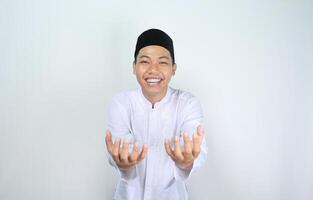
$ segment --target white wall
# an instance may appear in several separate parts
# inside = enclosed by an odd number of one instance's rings
[[[178,70],[171,86],[190,91],[201,100],[206,117],[205,124],[209,154],[205,167],[195,174],[188,183],[191,199],[238,200],[313,200],[313,58],[313,2],[309,1],[211,1],[158,1],[154,3],[143,1],[44,1],[0,0],[0,200],[60,200],[111,199],[117,179],[117,174],[108,164],[105,156],[104,135],[106,120],[105,112],[107,103],[112,95],[121,90],[137,87],[136,78],[132,75],[131,66],[136,38],[144,30],[154,27],[165,30],[174,40]]]

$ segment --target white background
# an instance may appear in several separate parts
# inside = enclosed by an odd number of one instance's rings
[[[145,1],[84,1],[42,0],[34,1],[0,0],[0,200],[89,200],[111,199],[117,179],[117,173],[107,162],[104,141],[106,125],[106,106],[112,95],[119,91],[139,87],[131,70],[136,37],[147,28],[161,28],[173,38],[178,69],[171,86],[189,91],[200,99],[205,113],[205,131],[209,152],[206,165],[187,182],[191,200],[313,200],[313,194],[313,8],[313,2],[300,0],[260,1],[164,1],[149,2]]]

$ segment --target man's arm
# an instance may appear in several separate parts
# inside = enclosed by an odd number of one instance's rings
[[[207,152],[206,145],[204,137],[204,131],[201,125],[203,118],[202,110],[199,102],[194,96],[184,108],[183,117],[183,123],[181,129],[181,133],[183,133],[183,145],[181,145],[178,137],[175,136],[173,148],[169,143],[168,139],[165,139],[164,143],[167,154],[170,156],[175,163],[176,167],[174,173],[176,178],[184,181],[189,177],[194,170],[198,168],[204,163]],[[189,135],[193,133],[193,136]]]
[[[137,141],[134,145],[134,137],[130,131],[129,124],[128,113],[126,109],[119,101],[121,99],[125,100],[126,99],[120,96],[115,96],[109,106],[108,113],[108,128],[105,139],[107,150],[109,154],[108,157],[111,165],[118,169],[122,178],[125,179],[132,179],[136,177],[136,172],[135,165],[143,159],[145,158],[147,151],[147,145],[143,145],[141,152]],[[129,151],[130,145],[133,145],[133,148],[132,152]]]

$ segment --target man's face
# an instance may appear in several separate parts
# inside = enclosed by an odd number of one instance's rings
[[[155,45],[151,45],[145,47],[140,50],[137,56],[136,62],[133,63],[133,73],[135,74],[145,96],[152,97],[161,97],[165,96],[169,82],[170,82],[171,78],[175,73],[176,68],[176,64],[172,64],[172,59],[168,50],[160,46]]]

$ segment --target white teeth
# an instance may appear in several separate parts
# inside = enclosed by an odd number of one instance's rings
[[[147,79],[147,82],[150,83],[156,83],[160,81],[162,79]]]

